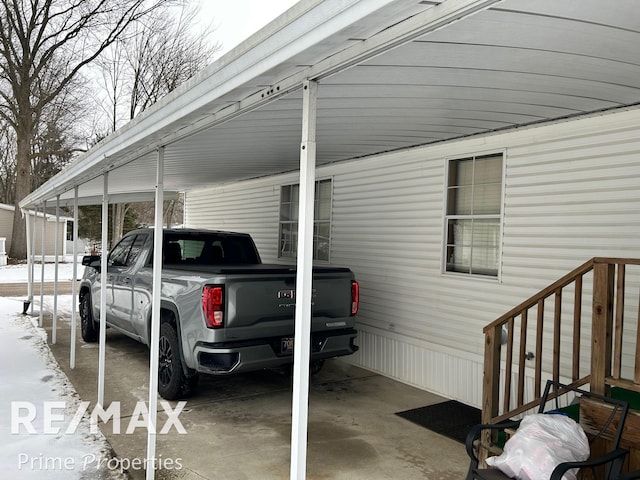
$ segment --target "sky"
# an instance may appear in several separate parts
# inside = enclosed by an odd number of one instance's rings
[[[215,29],[212,37],[222,45],[222,50],[218,53],[220,55],[228,51],[295,4],[298,0],[199,0],[201,7],[201,17],[203,23],[212,23]]]

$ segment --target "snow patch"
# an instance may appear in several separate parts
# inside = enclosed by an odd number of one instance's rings
[[[91,432],[88,415],[84,416],[74,433],[65,433],[80,405],[80,398],[70,382],[57,363],[46,343],[46,332],[37,326],[37,320],[20,314],[22,307],[22,299],[0,297],[0,362],[2,373],[0,385],[0,450],[0,470],[3,478],[12,478],[46,480],[79,479],[120,480],[128,477],[117,469],[109,469],[107,462],[114,456],[111,448],[101,432]],[[45,433],[45,402],[59,402],[65,406],[55,412],[65,419],[51,422],[57,433]],[[17,423],[17,418],[27,416],[29,404],[35,406],[36,414],[31,424],[37,433],[29,433],[25,425]],[[71,296],[58,296],[58,311],[71,311]],[[51,296],[46,302],[53,301]]]

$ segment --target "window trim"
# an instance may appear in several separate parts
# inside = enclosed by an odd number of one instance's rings
[[[333,213],[334,191],[334,176],[320,177],[315,179],[314,196],[314,230],[318,220],[315,216],[315,196],[318,192],[318,185],[322,182],[328,181],[330,184],[329,215],[328,220],[321,220],[329,223],[328,251],[327,259],[321,259],[315,258],[315,250],[314,255],[313,262],[324,264],[329,264],[331,260],[331,250],[333,231]],[[281,252],[282,226],[283,223],[292,223],[299,224],[298,219],[294,222],[283,222],[281,219],[281,212],[283,200],[283,187],[299,186],[299,182],[288,182],[279,185],[278,220],[277,251],[277,259],[280,261],[289,261],[297,259],[297,248],[294,256],[283,256]],[[299,207],[299,198],[298,200],[298,209]]]
[[[443,212],[441,254],[441,274],[448,276],[462,278],[502,283],[503,250],[504,242],[504,228],[506,185],[507,148],[482,151],[478,151],[458,154],[445,157],[443,189]],[[499,222],[499,234],[497,272],[495,276],[484,274],[459,272],[447,270],[447,250],[448,222],[450,219],[448,212],[449,200],[448,196],[450,168],[453,161],[481,157],[490,156],[493,155],[502,155],[500,206],[500,212],[496,215],[490,215],[491,218],[497,218]],[[479,214],[481,215],[461,215],[455,218],[466,217],[478,219],[487,218],[487,215]]]

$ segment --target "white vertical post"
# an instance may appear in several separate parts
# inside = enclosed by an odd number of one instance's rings
[[[157,152],[157,167],[155,201],[155,207],[153,261],[153,287],[150,348],[149,391],[149,404],[147,450],[146,480],[153,480],[155,476],[154,461],[156,454],[156,434],[158,385],[159,344],[160,328],[161,284],[163,240],[163,213],[164,191],[163,181],[164,159],[164,147],[160,147]]]
[[[72,296],[71,309],[72,307],[70,358],[70,368],[75,369],[76,347],[77,312],[76,302],[77,296],[77,251],[78,229],[78,186],[76,186],[74,190],[74,206],[73,229],[72,237],[73,239],[73,246],[72,251],[73,257],[72,280]]]
[[[32,256],[33,252],[33,248],[31,232],[30,211],[22,209],[22,213],[26,216],[25,220],[26,232],[27,254],[27,265],[28,283],[27,302],[32,303],[33,299],[33,260]],[[22,311],[26,314],[26,309]]]
[[[57,308],[58,289],[59,257],[58,252],[59,246],[60,224],[60,216],[59,212],[60,196],[57,194],[56,201],[56,220],[54,246],[54,288],[52,334],[52,344],[56,344],[57,338]]]
[[[43,218],[42,222],[41,255],[41,273],[40,296],[40,303],[39,326],[43,328],[44,322],[43,315],[44,307],[43,303],[44,291],[45,267],[45,250],[46,228],[47,217],[46,216],[46,201],[43,201]]]
[[[31,241],[32,245],[31,254],[31,277],[34,284],[35,282],[35,257],[36,235],[36,222],[38,209],[36,204],[34,207],[32,229],[31,233],[32,237]],[[34,314],[34,305],[33,296],[34,286],[32,283],[30,297],[29,299],[30,303],[30,315],[33,316]]]
[[[102,208],[102,231],[100,279],[101,279],[100,292],[99,338],[99,354],[98,377],[98,395],[97,404],[104,408],[105,359],[106,351],[106,307],[107,277],[108,273],[107,268],[108,232],[108,222],[109,218],[108,213],[108,172],[105,172],[104,177]]]
[[[309,384],[309,369],[311,349],[311,311],[312,289],[314,205],[316,146],[316,111],[317,83],[313,81],[305,81],[303,85],[303,104],[302,135],[300,163],[299,214],[297,257],[295,328],[294,371],[292,417],[291,462],[290,479],[295,480],[305,480],[306,474],[308,406]]]

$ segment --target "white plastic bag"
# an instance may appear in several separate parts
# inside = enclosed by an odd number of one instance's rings
[[[588,440],[582,427],[569,417],[557,414],[533,414],[525,417],[514,435],[506,442],[503,453],[499,456],[491,457],[486,460],[489,465],[498,468],[508,476],[522,480],[549,480],[554,469],[559,463],[570,461],[583,461],[589,458],[590,452]],[[576,480],[577,468],[567,472],[562,479],[569,480]]]

